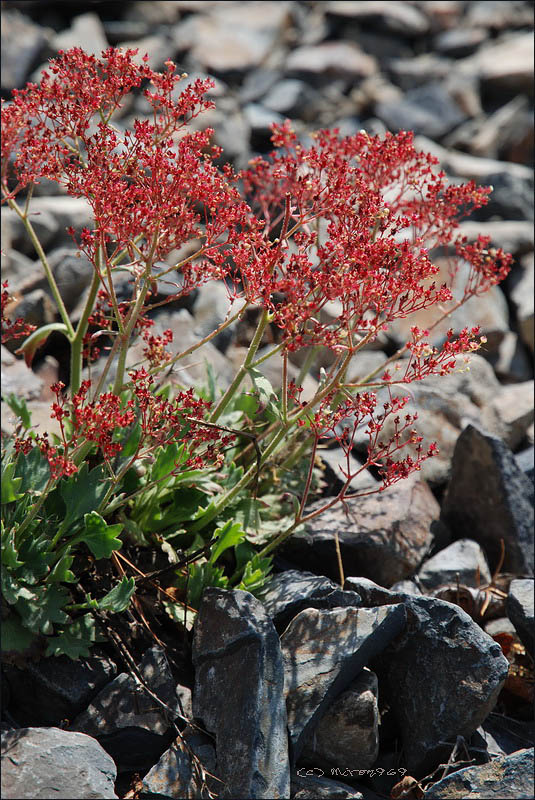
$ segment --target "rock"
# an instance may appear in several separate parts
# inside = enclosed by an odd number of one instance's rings
[[[165,62],[169,57],[169,42],[167,37],[157,34],[153,35],[149,35],[133,41],[122,41],[117,45],[125,49],[139,49],[138,54],[133,58],[134,62],[141,64],[144,54],[149,56],[147,63],[149,67],[157,71],[162,70]]]
[[[479,542],[486,552],[491,568],[496,568],[500,555],[500,539],[504,540],[505,552],[503,569],[510,573],[530,574],[533,570],[533,485],[518,467],[512,453],[503,441],[468,425],[459,437],[453,457],[451,476],[442,505],[441,518],[456,538],[469,537]]]
[[[388,128],[394,131],[405,130],[412,130],[416,133],[439,139],[448,133],[465,119],[465,115],[440,82],[432,82],[407,91],[404,98],[398,101],[378,103],[375,112]]]
[[[271,137],[272,133],[271,125],[274,123],[280,124],[284,121],[284,117],[276,112],[267,109],[262,105],[258,103],[248,103],[244,106],[243,111],[251,130],[251,147],[256,150],[266,151],[272,149]]]
[[[454,29],[442,32],[434,40],[434,50],[442,55],[454,58],[462,58],[473,54],[487,39],[487,32],[484,28],[478,27],[472,27],[465,29]]]
[[[389,61],[388,68],[393,83],[404,91],[413,90],[430,82],[441,83],[445,81],[451,73],[451,60],[439,57],[433,53],[424,53],[415,57],[411,56],[406,58],[394,58]]]
[[[492,398],[490,404],[495,410],[505,426],[504,440],[511,449],[515,450],[525,437],[530,424],[534,421],[534,380],[530,380],[519,383],[502,386],[498,394]]]
[[[399,734],[402,738],[407,768],[412,775],[425,774],[435,768],[442,758],[450,756],[451,748],[445,750],[443,743],[457,735],[470,736],[492,710],[508,673],[508,663],[499,646],[458,606],[435,598],[395,594],[362,579],[349,578],[346,587],[361,594],[363,605],[401,602],[407,609],[407,627],[402,636],[368,664],[377,675],[382,702],[386,702],[394,712]]]
[[[296,79],[289,78],[278,82],[273,86],[269,90],[262,100],[262,104],[269,110],[274,111],[284,116],[293,117],[299,117],[311,123],[315,115],[314,110],[314,103],[317,102],[317,93],[303,81]]]
[[[330,448],[322,448],[318,451],[317,455],[326,471],[325,477],[330,487],[330,493],[334,494],[342,488],[346,481],[346,475],[343,474],[349,469],[350,473],[354,475],[349,486],[348,491],[352,493],[360,491],[364,492],[372,488],[378,489],[379,483],[367,469],[362,468],[362,466],[350,452],[347,457],[341,447],[332,447]]]
[[[292,75],[301,75],[309,79],[313,76],[324,78],[340,77],[353,79],[367,77],[377,72],[377,64],[375,59],[365,53],[354,43],[342,41],[332,41],[315,45],[298,47],[290,52],[286,62],[286,71]]]
[[[526,97],[522,95],[518,95],[504,105],[500,105],[496,111],[489,115],[479,114],[476,118],[461,125],[443,140],[444,146],[467,150],[475,155],[490,158],[503,157],[507,160],[511,160],[511,156],[505,155],[512,144],[523,138],[529,129],[530,121],[526,117],[528,105]]]
[[[97,739],[100,744],[113,759],[116,765],[119,774],[144,771],[150,769],[160,758],[172,740],[173,734],[171,729],[164,734],[154,733],[142,727],[127,726],[120,729],[98,735]]]
[[[503,248],[505,252],[510,252],[517,257],[534,250],[534,236],[533,227],[530,222],[522,220],[496,220],[485,222],[466,220],[460,223],[458,230],[459,236],[466,236],[469,242],[475,241],[479,235],[490,237],[492,246]]]
[[[30,220],[37,236],[45,252],[59,233],[59,225],[54,215],[49,209],[41,207],[33,217],[35,205],[45,198],[34,198],[31,205],[31,213]],[[15,211],[9,208],[3,207],[1,211],[3,223],[8,225],[10,229],[12,247],[17,251],[31,258],[35,258],[36,254],[32,243],[28,236],[21,220]],[[42,265],[38,270],[42,275]]]
[[[291,789],[291,796],[292,800],[319,800],[323,797],[326,800],[363,800],[362,793],[342,782],[322,777],[324,771],[320,770],[301,768],[292,776]]]
[[[128,726],[136,726],[160,734],[164,733],[168,728],[170,723],[161,710],[155,706],[155,702],[144,690],[138,691],[137,684],[129,674],[121,673],[96,696],[86,710],[74,720],[71,729],[81,731],[95,736]],[[165,653],[159,646],[154,646],[146,651],[139,665],[139,671],[150,689],[179,716],[181,712],[178,697],[184,695],[183,686],[178,689],[169,667]]]
[[[481,47],[475,54],[457,62],[459,69],[463,72],[478,76],[486,90],[496,92],[502,90],[519,93],[523,92],[530,93],[533,82],[534,43],[532,32],[520,32],[509,36],[500,41]]]
[[[418,579],[425,589],[430,590],[447,583],[454,583],[457,579],[461,585],[477,588],[481,584],[490,583],[491,575],[485,555],[478,543],[470,539],[459,539],[424,562],[418,573]]]
[[[535,629],[534,606],[534,581],[531,577],[527,579],[515,579],[511,581],[507,601],[507,611],[509,618],[514,625],[520,639],[532,657],[535,655]]]
[[[191,49],[190,55],[196,62],[217,73],[241,73],[261,65],[277,42],[280,32],[288,20],[289,7],[287,2],[269,2],[269,6],[264,3],[251,3],[244,7],[228,6],[219,8],[219,3],[205,15],[201,14],[195,15],[176,25],[173,32],[177,46],[181,49]]]
[[[515,454],[515,459],[517,464],[527,477],[533,481],[535,468],[534,449],[533,444],[532,445],[519,453]]]
[[[36,662],[29,661],[23,669],[8,665],[5,667],[12,697],[14,715],[21,726],[39,725],[44,726],[59,726],[63,720],[71,720],[87,706],[91,700],[116,674],[117,668],[108,658],[95,655],[73,661],[66,656],[43,658]]]
[[[285,798],[289,796],[290,780],[284,697],[284,669],[281,650],[277,633],[262,604],[247,592],[207,588],[204,593],[195,624],[192,658],[196,669],[193,702],[193,715],[203,721],[205,728],[215,735],[218,776],[224,783],[223,797]]]
[[[347,500],[348,517],[340,503],[307,523],[305,532],[294,533],[283,549],[286,556],[306,569],[339,581],[339,573],[334,534],[338,533],[343,566],[346,574],[365,574],[380,583],[388,586],[411,575],[429,552],[432,542],[431,524],[439,518],[439,506],[428,486],[413,475],[390,487],[387,491]],[[307,506],[307,511],[312,512],[324,502],[320,500]]]
[[[62,247],[50,251],[47,258],[53,273],[67,311],[71,312],[78,302],[83,292],[90,285],[94,272],[94,268],[87,258],[82,254],[76,255],[76,251],[71,248]]]
[[[497,755],[508,755],[514,753],[523,748],[527,748],[532,744],[535,733],[535,724],[533,720],[529,721],[525,721],[519,720],[492,712],[482,724],[481,728],[487,741],[491,737],[493,741],[495,750]]]
[[[423,800],[438,800],[442,798],[465,800],[475,800],[480,797],[489,800],[528,800],[533,797],[533,782],[534,748],[521,750],[508,756],[499,757],[487,764],[469,767],[454,772],[431,786],[423,795]]]
[[[27,323],[32,324],[38,327],[55,321],[56,313],[55,305],[47,292],[43,289],[34,289],[23,296],[12,304],[9,309],[9,317],[13,319],[20,317]],[[21,344],[23,340],[16,340],[17,348]]]
[[[117,798],[114,788],[114,782],[117,774],[114,762],[97,741],[84,734],[69,732],[56,728],[41,728],[29,727],[2,733],[2,770],[1,775],[2,797],[8,800],[46,800],[51,797],[62,799],[78,798],[85,800],[99,800],[103,798]]]
[[[491,365],[500,381],[506,384],[529,381],[533,375],[532,359],[528,356],[525,346],[517,334],[510,330],[505,332],[497,331],[490,332],[487,336],[487,342],[482,354]]]
[[[102,52],[108,48],[108,44],[102,23],[98,14],[94,13],[85,13],[73,18],[70,29],[59,32],[52,38],[51,47],[56,53],[60,50],[66,51],[74,47],[80,47],[87,53],[100,58]]]
[[[405,610],[401,604],[381,608],[365,609],[355,608],[340,608],[327,610],[307,609],[299,613],[292,621],[281,637],[281,646],[284,658],[286,703],[292,758],[294,762],[298,760],[306,740],[310,739],[329,706],[349,685],[369,661],[380,652],[403,630],[405,623]]]
[[[51,31],[36,24],[27,16],[15,8],[5,8],[2,17],[1,50],[1,85],[4,93],[16,88],[23,88],[32,68],[38,61],[51,35]]]
[[[200,286],[194,300],[193,312],[194,320],[194,333],[200,338],[209,335],[220,325],[238,311],[240,307],[240,303],[229,298],[229,293],[222,280]],[[221,353],[225,353],[235,336],[237,321],[236,321],[214,338],[213,343]]]
[[[498,172],[488,174],[485,178],[485,184],[494,187],[486,205],[475,210],[471,216],[472,219],[483,220],[495,219],[497,216],[507,220],[522,220],[533,221],[534,215],[533,176],[528,180],[521,179],[513,173],[504,172],[503,168]]]
[[[29,400],[39,398],[43,388],[43,382],[32,370],[27,367],[23,359],[15,357],[4,345],[1,345],[1,374],[2,396],[6,397],[12,393],[16,395],[19,399],[22,398]],[[17,345],[20,344],[21,340],[17,340]]]
[[[264,586],[258,593],[258,597],[264,605],[268,614],[272,618],[277,630],[282,631],[298,613],[307,608],[328,609],[350,606],[357,607],[360,601],[359,595],[353,592],[343,591],[333,582],[327,578],[309,573],[296,570],[287,570],[270,577]]]
[[[315,765],[336,766],[342,768],[350,764],[353,770],[363,770],[372,766],[376,761],[379,751],[379,714],[377,697],[378,693],[377,676],[365,667],[355,680],[337,698],[327,710],[314,731],[305,743],[302,755],[302,761]]]
[[[492,31],[501,31],[508,27],[513,28],[533,25],[533,18],[532,7],[523,0],[495,0],[488,2],[482,1],[469,4],[466,10],[466,24],[470,26],[474,25],[488,28]]]
[[[523,341],[530,350],[532,355],[535,351],[534,318],[534,301],[533,297],[534,281],[534,255],[531,253],[522,259],[523,272],[513,287],[511,294],[511,299],[516,309],[516,313],[519,332]]]
[[[523,191],[529,187],[533,180],[533,174],[531,168],[519,163],[506,162],[495,159],[485,158],[446,148],[424,136],[416,136],[413,141],[416,149],[433,155],[438,158],[442,168],[449,174],[485,184],[491,183],[487,176],[500,176],[500,179],[512,179],[523,187]]]
[[[411,37],[425,34],[429,28],[429,21],[427,15],[419,9],[406,2],[391,3],[383,0],[363,1],[356,3],[345,0],[336,0],[330,2],[327,8],[328,15],[356,19],[363,23],[364,27],[376,27],[381,31],[387,31],[399,35]]]
[[[484,629],[487,634],[492,637],[498,634],[505,633],[515,633],[515,628],[511,621],[506,617],[501,617],[497,619],[491,620],[485,624]]]
[[[140,797],[160,798],[210,798],[209,789],[217,793],[221,784],[207,775],[205,783],[195,768],[192,753],[201,761],[203,768],[213,775],[216,771],[216,761],[215,750],[208,737],[188,727],[173,743],[169,749],[163,754],[157,764],[147,773],[143,779]]]

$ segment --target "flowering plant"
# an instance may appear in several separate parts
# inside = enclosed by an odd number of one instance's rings
[[[450,372],[484,341],[477,327],[448,333],[440,348],[429,343],[430,332],[413,325],[408,343],[356,384],[346,378],[351,359],[396,321],[432,307],[441,309],[433,328],[459,306],[504,279],[512,258],[481,236],[472,245],[456,234],[459,216],[486,203],[490,188],[468,184],[449,186],[434,157],[415,151],[411,133],[370,137],[366,132],[340,139],[337,132],[320,131],[306,148],[287,123],[273,126],[274,153],[254,159],[241,174],[220,163],[221,149],[211,144],[212,130],[188,130],[189,122],[214,104],[205,96],[213,83],[196,79],[181,92],[174,64],[168,60],[162,73],[155,72],[131,50],[107,49],[99,60],[75,47],[52,60],[39,85],[30,84],[2,106],[2,199],[20,219],[43,266],[60,320],[31,332],[22,320],[10,320],[7,285],[2,291],[3,342],[25,337],[20,349],[28,365],[53,329],[62,333],[70,345],[70,386],[56,382],[51,413],[60,435],[37,434],[23,402],[10,398],[21,419],[14,437],[4,446],[2,502],[4,566],[3,596],[10,613],[11,649],[24,649],[37,636],[46,637],[48,652],[78,656],[96,636],[91,610],[120,611],[131,603],[140,574],[126,576],[132,564],[118,553],[124,539],[164,546],[173,566],[174,597],[194,610],[203,587],[209,583],[257,590],[267,575],[271,552],[307,520],[348,496],[355,475],[373,465],[382,482],[364,493],[380,491],[414,471],[437,450],[434,443],[425,448],[415,428],[416,416],[402,412],[408,400],[393,393],[392,387]],[[31,191],[43,178],[56,182],[70,195],[88,201],[93,227],[68,231],[94,270],[78,324],[72,322],[31,218]],[[257,321],[244,360],[224,391],[172,387],[163,380],[179,362],[253,311]],[[171,352],[173,332],[151,333],[161,304],[179,300],[210,281],[223,281],[232,308],[225,320],[201,340],[181,351]],[[340,491],[320,508],[307,513],[318,443],[328,436],[336,438],[347,458]],[[111,558],[122,580],[98,602],[87,593],[75,604],[67,587],[78,580],[71,569],[84,544],[93,559]],[[153,115],[124,130],[111,121],[125,96],[141,89]],[[314,391],[304,401],[302,384],[320,347],[332,355]],[[289,490],[271,512],[263,495],[274,491],[266,475],[284,474]],[[438,247],[448,251],[450,282],[438,284],[431,254]],[[368,437],[368,458],[354,470],[349,455],[358,429]],[[274,355],[280,360],[280,388],[276,393],[262,372],[262,364]],[[99,336],[111,342],[97,381],[83,376],[99,354]],[[144,362],[129,370],[127,357],[136,338],[144,342]],[[462,294],[454,299],[451,286],[462,262],[469,267]],[[270,515],[284,517],[275,536],[258,533]],[[130,298],[121,301],[116,279],[127,274]],[[162,300],[158,288],[164,278],[177,290]],[[290,365],[301,352],[301,372],[292,379]],[[377,389],[386,388],[390,399],[378,407]],[[384,437],[386,421],[393,423],[394,434]],[[177,603],[166,600],[168,612],[175,615]],[[268,352],[258,355],[264,341],[272,342]],[[190,555],[181,561],[175,547]]]

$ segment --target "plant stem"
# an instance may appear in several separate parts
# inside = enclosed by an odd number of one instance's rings
[[[77,326],[75,334],[71,342],[70,371],[70,386],[71,396],[79,390],[81,383],[81,378],[83,359],[83,340],[87,331],[89,318],[94,306],[100,284],[99,271],[95,269],[86,303],[81,317]]]
[[[267,309],[263,310],[254,335],[243,363],[237,372],[234,379],[221,398],[212,412],[209,421],[214,424],[221,415],[234,395],[251,366],[259,346],[265,329],[269,322],[271,317]]]

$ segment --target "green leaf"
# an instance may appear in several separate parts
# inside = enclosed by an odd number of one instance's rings
[[[135,592],[135,581],[133,577],[129,578],[125,576],[114,588],[98,601],[99,608],[105,609],[115,613],[124,611],[128,606],[132,597]]]
[[[84,463],[77,473],[61,481],[60,492],[66,507],[65,517],[60,527],[61,534],[66,531],[86,514],[98,508],[110,485],[110,480],[103,478],[103,472],[101,466],[97,467],[90,472],[87,463]]]
[[[66,613],[62,610],[69,599],[67,592],[63,587],[56,584],[48,586],[37,586],[32,589],[22,588],[19,593],[19,597],[15,605],[16,609],[27,628],[34,633],[53,634],[53,623],[65,623],[69,619]]]
[[[128,433],[125,443],[119,455],[121,459],[128,460],[136,453],[141,437],[142,431],[140,423],[136,422]]]
[[[211,555],[209,560],[211,564],[214,564],[223,552],[227,549],[237,544],[245,538],[246,534],[239,523],[233,522],[230,520],[225,523],[223,527],[216,529],[214,534],[218,541],[213,547]]]
[[[114,550],[120,549],[122,545],[122,541],[117,538],[123,527],[120,523],[109,525],[104,520],[96,511],[84,515],[84,519],[85,531],[76,537],[76,541],[84,541],[97,559],[104,558],[109,558]]]
[[[236,399],[234,405],[235,409],[244,413],[248,417],[252,419],[258,410],[258,400],[253,394],[247,393],[241,393]]]
[[[31,413],[28,409],[25,398],[19,398],[13,393],[11,393],[5,398],[8,405],[11,409],[21,421],[24,428],[27,430],[31,427]]]
[[[48,461],[37,446],[30,450],[27,454],[20,452],[17,460],[16,469],[16,475],[22,479],[20,490],[23,493],[31,493],[38,496],[44,489],[50,477],[50,470]]]
[[[248,372],[259,395],[262,402],[267,403],[277,399],[276,394],[270,382],[258,369],[250,368]]]
[[[18,500],[24,496],[19,490],[22,479],[13,477],[16,465],[15,462],[9,462],[2,472],[1,485],[1,504],[11,503]]]
[[[177,465],[183,461],[185,456],[183,444],[179,445],[175,442],[167,445],[161,449],[151,470],[151,480],[160,480],[170,475],[175,470]]]
[[[11,613],[7,619],[3,620],[0,628],[1,644],[2,653],[5,655],[10,652],[16,652],[21,653],[30,649],[32,645],[36,640],[36,636],[29,631],[23,624],[19,617]]]
[[[2,520],[1,527],[1,562],[3,567],[12,570],[16,570],[24,563],[18,559],[18,553],[16,543],[15,530],[12,528],[6,529]]]
[[[67,335],[68,331],[67,326],[63,323],[56,322],[45,325],[33,332],[15,352],[18,354],[22,353],[27,366],[30,367],[35,353],[39,347],[43,346],[51,332],[56,331],[60,331]]]
[[[199,608],[201,597],[203,592],[206,587],[213,586],[223,588],[228,587],[228,577],[224,575],[223,567],[217,567],[212,564],[204,561],[202,564],[193,564],[189,569],[188,594],[188,605],[195,609]]]
[[[22,588],[23,588],[18,578],[14,575],[2,564],[1,571],[1,584],[2,598],[10,605],[15,605],[19,597]]]
[[[90,654],[89,649],[94,642],[103,638],[97,633],[94,619],[90,613],[88,613],[68,626],[60,635],[55,637],[49,641],[45,656],[55,656],[66,655],[73,660],[81,658],[87,658]]]
[[[272,560],[270,557],[260,558],[257,553],[246,565],[241,582],[237,588],[248,591],[254,594],[257,591],[262,588],[272,568]]]
[[[47,577],[47,583],[57,583],[61,582],[68,583],[72,583],[78,580],[70,569],[75,556],[64,554],[53,568]]]
[[[35,584],[39,578],[41,578],[47,574],[51,565],[57,556],[51,549],[51,540],[47,534],[27,530],[24,535],[23,541],[18,544],[19,557],[23,563],[20,574],[24,581],[31,584]]]

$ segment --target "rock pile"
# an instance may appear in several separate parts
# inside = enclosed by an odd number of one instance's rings
[[[412,129],[419,148],[436,154],[453,182],[471,179],[495,186],[490,203],[461,227],[469,239],[483,233],[516,257],[507,282],[452,316],[451,327],[480,324],[489,344],[472,361],[470,371],[417,383],[410,401],[426,440],[439,442],[440,456],[425,463],[420,476],[322,515],[287,543],[259,600],[244,592],[206,591],[193,638],[193,680],[176,676],[160,647],[149,648],[137,665],[137,676],[101,653],[74,663],[63,657],[22,665],[6,665],[3,685],[2,794],[5,798],[64,797],[97,798],[125,796],[136,774],[136,798],[208,797],[377,798],[407,791],[420,798],[533,798],[533,719],[526,711],[534,652],[533,531],[533,8],[530,2],[297,2],[192,2],[185,0],[95,4],[5,0],[2,15],[2,95],[38,76],[48,57],[75,45],[97,54],[108,45],[137,46],[156,70],[170,57],[194,78],[214,76],[217,109],[194,123],[215,128],[215,141],[237,168],[270,149],[270,123],[290,117],[303,141],[318,127],[338,127],[342,134]],[[55,184],[44,182],[36,190],[34,224],[74,320],[91,277],[91,264],[75,256],[66,227],[89,224],[85,203],[60,194]],[[19,299],[17,313],[37,325],[56,321],[43,274],[17,217],[2,207],[2,273]],[[30,371],[12,350],[2,347],[2,393],[26,398],[34,421],[50,431],[50,383],[66,377],[67,361],[60,337],[51,336]],[[169,306],[155,316],[155,335],[170,327],[182,349],[202,337],[227,315],[225,290],[202,288],[179,307]],[[219,386],[230,384],[245,336],[238,325],[204,347],[179,380],[192,385],[204,377],[203,360],[211,362]],[[377,348],[359,353],[349,370],[364,376],[406,340],[401,322]],[[335,486],[341,454],[334,448],[321,451],[327,474]],[[128,125],[147,111],[140,97],[124,108],[117,124]],[[2,401],[2,431],[12,431],[10,411]],[[346,577],[342,587],[335,543],[337,534]],[[313,388],[324,353],[307,378]],[[368,473],[357,488],[373,485],[375,477]]]

